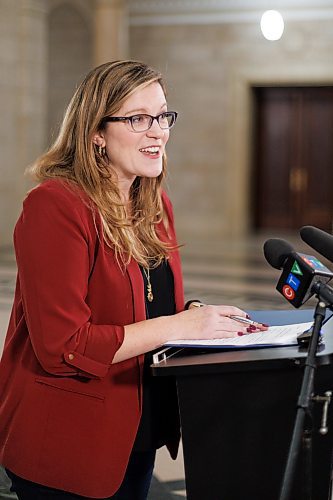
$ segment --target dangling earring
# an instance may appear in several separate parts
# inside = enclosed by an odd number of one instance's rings
[[[99,156],[102,158],[106,155],[106,147],[104,147],[101,145],[96,144],[96,148]]]

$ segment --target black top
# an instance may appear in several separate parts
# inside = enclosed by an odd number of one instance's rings
[[[178,436],[179,430],[179,418],[177,397],[175,381],[173,378],[157,378],[152,376],[150,368],[153,352],[145,354],[145,358],[143,378],[143,409],[139,427],[134,447],[134,451],[145,451],[151,449],[155,449],[165,445],[167,441],[171,440]],[[150,282],[152,287],[153,299],[150,303],[147,298],[147,278],[142,268],[140,268],[143,275],[146,305],[146,318],[152,318],[171,315],[175,313],[174,287],[173,274],[166,260],[160,264],[157,268],[150,270]]]

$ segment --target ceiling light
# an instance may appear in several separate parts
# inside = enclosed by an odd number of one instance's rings
[[[274,10],[268,10],[262,15],[260,24],[262,33],[264,37],[268,40],[274,41],[280,39],[283,33],[284,29],[284,21],[282,15],[278,11]]]

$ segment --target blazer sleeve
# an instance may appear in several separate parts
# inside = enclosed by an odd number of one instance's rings
[[[102,378],[107,374],[115,354],[123,342],[124,334],[124,327],[115,325],[100,325],[91,323],[91,312],[86,300],[93,252],[92,238],[97,237],[96,232],[92,236],[92,216],[89,209],[78,196],[65,187],[61,189],[38,187],[30,192],[24,203],[23,211],[15,229],[14,238],[23,307],[33,349],[38,360],[45,371],[54,375],[64,376],[79,375],[91,378]]]

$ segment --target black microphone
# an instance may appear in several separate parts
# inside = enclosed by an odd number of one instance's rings
[[[286,241],[282,239],[273,238],[268,240],[264,243],[263,252],[264,250],[264,255],[268,263],[273,267],[277,269],[282,269],[285,262],[288,257],[294,250],[293,246]]]
[[[265,242],[264,247],[264,254],[266,259],[271,266],[278,269],[282,269],[282,273],[278,282],[276,288],[293,306],[297,308],[304,304],[312,295],[317,294],[324,300],[323,293],[329,301],[328,305],[332,305],[331,298],[333,298],[333,290],[325,284],[333,277],[333,273],[314,256],[298,253],[294,249],[287,241],[279,239],[270,239]]]
[[[300,233],[302,240],[319,253],[332,262],[333,262],[333,236],[326,232],[313,226],[305,226],[300,229]]]

